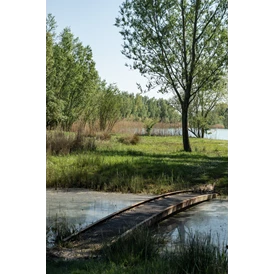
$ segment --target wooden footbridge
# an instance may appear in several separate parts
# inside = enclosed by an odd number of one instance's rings
[[[63,240],[64,244],[62,248],[55,247],[47,251],[47,255],[54,256],[67,259],[84,258],[90,257],[95,252],[99,250],[103,243],[113,242],[119,238],[127,235],[138,228],[151,226],[173,214],[189,207],[216,197],[217,194],[213,193],[209,194],[201,194],[188,191],[177,191],[157,196],[130,206],[112,214],[88,226],[77,233],[70,236]]]

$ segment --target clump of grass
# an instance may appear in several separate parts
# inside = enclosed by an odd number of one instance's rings
[[[75,226],[77,225],[69,224],[66,214],[59,214],[61,215],[56,214],[54,217],[53,221],[49,220],[50,224],[46,226],[46,240],[47,244],[51,245],[56,244],[61,244],[63,239],[80,230]]]
[[[108,141],[111,140],[111,134],[108,132],[104,132],[96,134],[96,139],[104,141]]]
[[[46,140],[46,149],[48,154],[53,154],[57,155],[62,154],[69,154],[74,142],[75,138],[76,137],[72,134],[66,134],[65,132],[61,131],[47,131]]]
[[[127,145],[135,145],[139,143],[140,141],[140,136],[136,134],[135,134],[131,136],[123,136],[118,139],[119,142]]]
[[[228,273],[228,257],[227,250],[226,246],[220,247],[219,243],[218,245],[213,244],[212,237],[211,233],[205,234],[197,232],[195,233],[190,233],[186,239],[185,243],[179,244],[173,253],[169,255],[169,260],[172,265],[176,265],[177,273],[205,273],[211,274],[224,273]]]
[[[47,131],[46,142],[46,146],[47,154],[54,155],[65,155],[71,153],[69,152],[77,151],[81,151],[85,150],[94,151],[96,150],[95,138],[93,137],[87,137],[83,135],[79,130],[76,134],[72,133],[68,133],[61,131]]]
[[[76,135],[74,140],[71,146],[70,150],[71,152],[76,151],[95,151],[96,149],[95,138],[93,137],[86,137],[79,131]]]
[[[164,250],[162,253],[160,247],[164,240],[154,235],[153,231],[147,228],[143,228],[135,231],[126,237],[120,239],[111,245],[105,244],[102,249],[100,259],[91,259],[87,261],[65,261],[61,262],[47,261],[47,267],[48,273],[64,273],[85,274],[92,273],[96,274],[103,273],[115,273],[119,274],[126,273],[142,273],[167,274],[192,274],[196,273],[207,274],[228,273],[228,256],[226,247],[222,249],[217,245],[213,244],[211,238],[211,234],[200,234],[196,233],[189,236],[185,242],[180,242],[173,251]]]
[[[150,260],[158,254],[158,249],[159,247],[158,242],[158,237],[154,236],[152,231],[147,228],[141,228],[136,230],[132,233],[124,237],[120,238],[114,243],[110,245],[106,243],[102,249],[102,253],[104,257],[107,261],[112,262],[123,265],[126,267],[134,265],[141,261],[146,261]]]

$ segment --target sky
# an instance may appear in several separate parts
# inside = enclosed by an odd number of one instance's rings
[[[58,27],[56,31],[58,35],[65,27],[70,27],[74,36],[79,38],[83,45],[90,45],[93,52],[93,58],[96,64],[96,68],[101,78],[107,81],[107,83],[116,83],[118,87],[121,91],[126,91],[130,93],[139,93],[136,83],[140,83],[143,88],[147,82],[145,77],[141,76],[139,72],[135,70],[131,70],[124,64],[131,61],[121,54],[123,40],[118,28],[114,26],[115,19],[119,14],[119,7],[124,0],[46,0],[46,14],[50,13],[55,17]],[[156,89],[145,94],[143,94],[149,97],[162,98],[168,98],[172,94],[160,94]]]

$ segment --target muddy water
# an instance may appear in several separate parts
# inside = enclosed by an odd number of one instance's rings
[[[47,190],[46,196],[47,202],[46,207],[47,227],[51,227],[59,223],[64,223],[69,226],[72,226],[78,230],[112,213],[120,210],[126,207],[154,196],[150,195],[125,194],[115,193],[110,193],[82,190],[59,191],[51,190]],[[228,201],[215,199],[198,205],[183,212],[177,214],[165,220],[159,224],[159,234],[164,235],[170,245],[179,241],[185,240],[189,233],[198,231],[204,233],[210,232],[216,242],[219,241],[226,244],[228,232],[227,226],[228,222]],[[49,239],[51,243],[54,238],[53,234]]]

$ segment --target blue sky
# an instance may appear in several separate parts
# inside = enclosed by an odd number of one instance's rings
[[[106,80],[109,83],[116,83],[120,90],[135,94],[139,92],[136,82],[141,84],[143,87],[147,83],[146,79],[140,75],[138,71],[134,71],[125,66],[125,62],[131,62],[121,54],[122,46],[122,38],[117,27],[114,26],[115,20],[119,13],[119,7],[124,0],[46,0],[46,14],[50,13],[55,16],[58,26],[57,31],[58,35],[65,27],[70,27],[74,35],[80,39],[84,45],[90,45],[93,52],[93,58],[96,63],[96,67],[101,78]],[[166,98],[169,96],[160,94],[153,90],[145,95],[158,98],[161,97]]]

